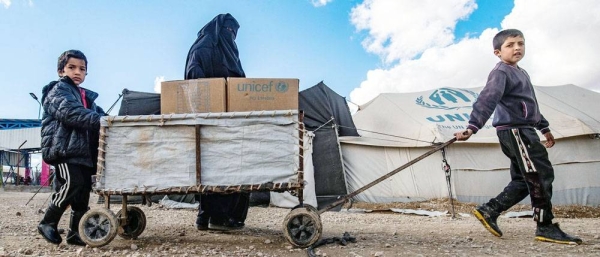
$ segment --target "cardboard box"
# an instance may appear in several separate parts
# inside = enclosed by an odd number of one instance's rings
[[[173,81],[166,81],[161,83],[161,114],[169,114],[219,112],[226,112],[226,80],[223,78],[208,78],[206,79],[183,80]]]
[[[299,79],[264,78],[227,78],[227,112],[253,111],[270,110],[298,110]]]

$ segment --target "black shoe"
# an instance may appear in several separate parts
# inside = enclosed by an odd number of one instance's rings
[[[86,246],[86,242],[82,241],[78,232],[70,231],[69,231],[67,235],[66,243],[73,245]]]
[[[483,225],[487,230],[495,236],[500,237],[502,236],[502,233],[497,224],[497,219],[499,215],[500,214],[492,210],[488,207],[484,205],[480,205],[475,209],[472,212],[475,216]]]
[[[582,243],[582,240],[579,238],[571,236],[563,232],[560,228],[558,222],[553,224],[543,225],[538,225],[536,231],[536,235],[535,239],[539,241],[549,242],[563,244],[569,244],[578,245]]]
[[[209,223],[208,219],[203,218],[199,216],[198,216],[195,224],[197,229],[200,230],[208,230],[209,228]]]
[[[222,222],[214,221],[211,217],[211,221],[209,223],[208,228],[212,230],[227,231],[238,230],[243,228],[244,227],[244,223],[242,222],[236,221],[232,219]]]
[[[38,232],[49,242],[53,244],[59,245],[62,241],[62,239],[56,228],[57,224],[41,224],[41,222],[38,226]]]
[[[70,223],[69,228],[70,229],[68,233],[67,234],[67,240],[66,238],[67,243],[73,245],[86,246],[86,244],[81,238],[79,232],[79,224],[82,218],[86,211],[71,211]]]
[[[45,213],[44,218],[40,222],[38,226],[38,232],[49,242],[57,245],[61,243],[62,239],[57,228],[58,222],[59,222],[64,211],[65,210],[51,204],[50,204]]]

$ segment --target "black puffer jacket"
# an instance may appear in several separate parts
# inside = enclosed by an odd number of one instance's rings
[[[97,153],[100,124],[100,117],[106,115],[102,108],[98,107],[94,102],[99,95],[91,90],[84,89],[88,108],[84,108],[81,95],[78,88],[69,77],[64,76],[58,81],[53,81],[43,88],[42,93],[42,102],[44,110],[42,121],[41,137],[42,157],[45,162],[54,165],[61,163],[67,163],[83,165],[90,167],[95,167],[97,160]]]

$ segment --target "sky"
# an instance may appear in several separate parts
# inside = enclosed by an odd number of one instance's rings
[[[348,100],[351,108],[369,101],[380,93],[421,91],[442,87],[484,87],[487,76],[498,60],[493,54],[492,38],[500,29],[519,28],[526,38],[526,57],[518,64],[528,71],[534,85],[549,86],[572,84],[600,92],[599,51],[595,49],[600,39],[600,0],[565,1],[561,0],[328,0],[193,0],[165,1],[154,0],[136,1],[97,0],[79,1],[55,0],[0,0],[0,119],[38,119],[39,105],[28,93],[34,93],[40,99],[42,87],[58,77],[56,70],[57,57],[67,49],[83,50],[88,59],[88,75],[82,86],[100,93],[97,103],[106,110],[116,103],[110,115],[117,115],[120,104],[117,100],[123,89],[155,93],[161,81],[182,80],[186,56],[200,29],[219,13],[231,13],[241,25],[236,39],[242,64],[248,78],[299,78],[301,91],[323,82]]]

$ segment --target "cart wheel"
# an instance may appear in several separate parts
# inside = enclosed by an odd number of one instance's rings
[[[118,221],[113,212],[108,209],[100,208],[102,209],[93,209],[86,212],[82,217],[79,226],[80,237],[85,243],[91,247],[100,247],[105,245],[112,241],[116,235],[118,225]]]
[[[313,206],[308,204],[305,204],[301,205],[296,205],[296,206],[292,208],[292,210],[300,208],[304,208],[310,211],[317,212],[318,212],[317,208],[316,208]]]
[[[318,212],[317,208],[313,206],[308,204],[304,204],[304,207],[309,210],[313,212],[318,213]]]
[[[322,230],[322,226],[319,215],[313,208],[301,207],[292,210],[285,218],[283,223],[285,238],[293,245],[299,247],[308,247],[317,241],[321,236]]]
[[[144,230],[146,226],[146,216],[140,208],[132,206],[128,206],[127,209],[127,220],[126,224],[121,225],[117,230],[117,234],[121,237],[125,239],[136,239]],[[122,209],[117,212],[116,217],[119,218],[121,217],[123,209]]]

